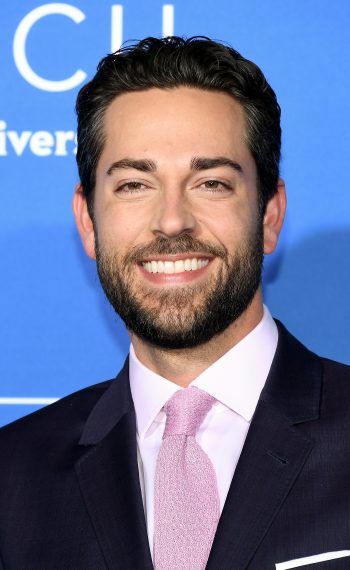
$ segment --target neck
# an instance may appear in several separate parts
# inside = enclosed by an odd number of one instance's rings
[[[131,334],[132,343],[137,357],[144,365],[154,372],[182,387],[186,387],[206,369],[251,332],[262,319],[263,311],[261,291],[259,289],[250,305],[243,314],[226,329],[206,343],[197,347],[186,349],[165,349],[147,343],[135,335]]]

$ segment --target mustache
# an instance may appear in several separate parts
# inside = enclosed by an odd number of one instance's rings
[[[185,234],[171,238],[167,238],[159,235],[155,240],[150,243],[136,246],[129,251],[125,256],[124,261],[126,264],[139,262],[146,257],[160,255],[171,255],[191,253],[202,253],[226,259],[228,255],[226,247],[214,245],[192,237],[191,235]]]

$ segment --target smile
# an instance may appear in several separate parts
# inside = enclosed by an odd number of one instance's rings
[[[189,258],[173,261],[152,260],[141,263],[143,267],[148,273],[169,274],[180,273],[187,272],[196,271],[203,268],[209,264],[209,259],[197,258]]]

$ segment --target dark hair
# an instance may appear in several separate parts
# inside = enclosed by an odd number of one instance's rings
[[[280,108],[275,94],[257,65],[244,58],[232,48],[204,37],[194,37],[187,39],[174,36],[161,39],[149,37],[136,44],[125,47],[101,60],[94,78],[81,89],[77,98],[76,109],[78,120],[78,141],[77,160],[80,178],[89,209],[92,215],[96,169],[105,141],[103,125],[104,115],[108,106],[119,94],[153,88],[171,88],[186,86],[224,92],[230,95],[241,104],[245,112],[247,145],[255,161],[257,169],[260,213],[264,212],[267,203],[277,190],[281,143]]]

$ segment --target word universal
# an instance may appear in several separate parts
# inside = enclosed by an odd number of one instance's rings
[[[0,120],[0,156],[7,156],[13,153],[18,156],[22,156],[25,151],[29,152],[37,156],[46,157],[51,155],[60,156],[65,156],[76,153],[76,145],[77,143],[75,131],[71,130],[66,131],[58,130],[52,132],[45,130],[34,131],[26,130],[20,132],[15,130],[7,130],[7,124],[4,120]]]

